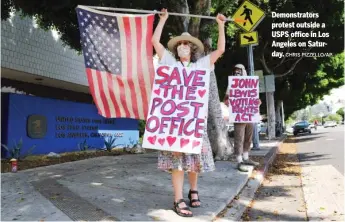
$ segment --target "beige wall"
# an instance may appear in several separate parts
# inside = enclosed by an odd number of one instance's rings
[[[79,55],[73,50],[67,47],[63,47],[62,43],[52,31],[44,31],[38,28],[33,19],[27,18],[22,19],[15,14],[12,18],[6,21],[2,21],[1,26],[1,57],[2,77],[24,81],[23,75],[26,75],[30,79],[35,79],[42,76],[44,80],[40,84],[44,84],[49,81],[52,82],[55,87],[62,87],[64,83],[70,85],[78,84],[79,86],[84,88],[88,85],[85,72],[83,57]],[[9,69],[18,72],[4,72]],[[14,73],[21,73],[21,78]]]

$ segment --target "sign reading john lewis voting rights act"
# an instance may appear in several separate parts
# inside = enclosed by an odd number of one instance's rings
[[[206,121],[208,107],[209,81],[209,70],[205,69],[193,69],[185,67],[163,66],[159,66],[156,70],[149,109],[143,141],[143,147],[147,148],[170,151],[188,153],[193,153],[197,154],[201,152],[202,142],[202,138],[206,128],[207,120]]]
[[[229,76],[229,122],[234,123],[238,123],[259,122],[260,120],[259,107],[260,103],[259,96],[259,76],[247,76],[243,77],[235,76]]]

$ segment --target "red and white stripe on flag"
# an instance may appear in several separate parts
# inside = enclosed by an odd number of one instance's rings
[[[85,17],[90,19],[96,13],[100,15],[95,17],[94,24],[97,24],[97,20],[104,20],[104,22],[99,22],[99,25],[93,28],[91,19],[90,25],[95,31],[96,36],[92,34],[91,30],[84,32],[93,36],[91,43],[93,44],[91,52],[95,54],[91,59],[94,59],[95,65],[86,66],[86,72],[91,93],[100,115],[109,118],[121,118],[146,119],[148,112],[148,106],[152,88],[154,76],[153,57],[153,49],[151,41],[153,27],[154,15],[133,15],[102,12],[97,10],[89,9],[91,13]],[[98,65],[97,61],[101,61]],[[96,35],[99,34],[99,39]],[[108,29],[115,28],[112,30]]]

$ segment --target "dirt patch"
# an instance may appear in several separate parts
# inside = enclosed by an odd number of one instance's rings
[[[300,176],[301,174],[301,167],[300,167],[298,158],[297,153],[297,148],[295,143],[293,143],[294,139],[290,138],[289,138],[286,143],[284,143],[282,147],[280,149],[275,160],[270,168],[269,168],[267,176],[274,175],[293,175]]]
[[[251,159],[255,161],[260,163],[260,165],[263,165],[265,160],[265,157],[263,156],[250,156],[250,160]]]
[[[60,154],[60,157],[49,157],[45,155],[35,155],[29,156],[23,159],[18,161],[18,171],[23,170],[35,168],[37,167],[53,165],[67,162],[71,162],[86,159],[104,156],[116,156],[125,154],[129,154],[128,153],[122,150],[113,150],[111,151],[84,151],[72,152]],[[9,162],[9,160],[1,160],[1,172],[3,173],[10,172],[11,170],[11,166]]]
[[[276,157],[274,161],[269,168],[265,178],[262,184],[264,184],[270,181],[274,175],[292,175],[300,177],[301,175],[301,169],[298,158],[297,153],[297,148],[293,138],[288,138],[284,144],[280,147]],[[262,220],[262,218],[250,218],[249,213],[255,202],[255,198],[247,208],[245,212],[242,216],[242,220],[245,221]],[[262,188],[262,185],[261,185],[257,191],[255,197],[257,197],[259,195]],[[304,208],[305,210],[305,205]]]

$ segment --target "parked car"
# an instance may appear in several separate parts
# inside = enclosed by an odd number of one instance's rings
[[[336,127],[337,125],[338,124],[334,121],[326,121],[324,125],[324,128],[332,127]]]
[[[317,130],[317,125],[316,125],[313,123],[309,123],[309,128],[312,129]]]
[[[299,134],[300,133],[307,133],[311,134],[311,130],[310,125],[307,121],[300,121],[302,122],[297,122],[293,127],[293,133],[295,136]]]

